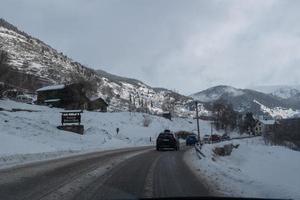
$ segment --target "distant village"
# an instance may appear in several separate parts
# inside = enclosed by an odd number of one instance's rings
[[[300,117],[284,118],[280,116],[272,117],[270,115],[256,114],[250,113],[252,112],[240,113],[234,111],[231,105],[221,101],[215,101],[212,106],[212,111],[210,115],[203,117],[199,119],[211,121],[213,127],[219,130],[224,130],[224,134],[230,134],[230,132],[238,132],[241,134],[247,134],[250,136],[263,136],[265,143],[273,145],[281,145],[286,146],[292,149],[300,150]]]

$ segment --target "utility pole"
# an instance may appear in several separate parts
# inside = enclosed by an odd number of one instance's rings
[[[199,144],[200,142],[200,132],[199,123],[198,108],[198,101],[195,101],[196,111],[196,115],[197,125],[198,139]]]
[[[210,143],[212,143],[212,139],[213,127],[213,122],[211,122],[211,132]]]

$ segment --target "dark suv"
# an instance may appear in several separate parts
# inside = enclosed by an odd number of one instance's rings
[[[167,148],[171,148],[177,151],[178,149],[179,151],[179,142],[177,138],[174,133],[173,133],[169,130],[165,130],[164,132],[160,133],[156,141],[156,148],[159,152],[162,149]]]

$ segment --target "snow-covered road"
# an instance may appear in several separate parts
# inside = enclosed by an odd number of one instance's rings
[[[59,199],[123,199],[128,198],[133,199],[145,197],[175,197],[198,196],[205,196],[210,195],[203,183],[198,180],[182,160],[185,150],[177,151],[164,151],[158,152],[152,147],[137,147],[125,149],[91,153],[79,156],[75,156],[67,158],[41,162],[3,170],[0,170],[0,199]]]

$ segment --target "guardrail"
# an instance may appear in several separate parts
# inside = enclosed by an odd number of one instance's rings
[[[251,136],[239,137],[235,137],[230,139],[230,140],[239,139],[245,139],[250,138],[261,137],[261,135],[257,135],[255,136]]]

